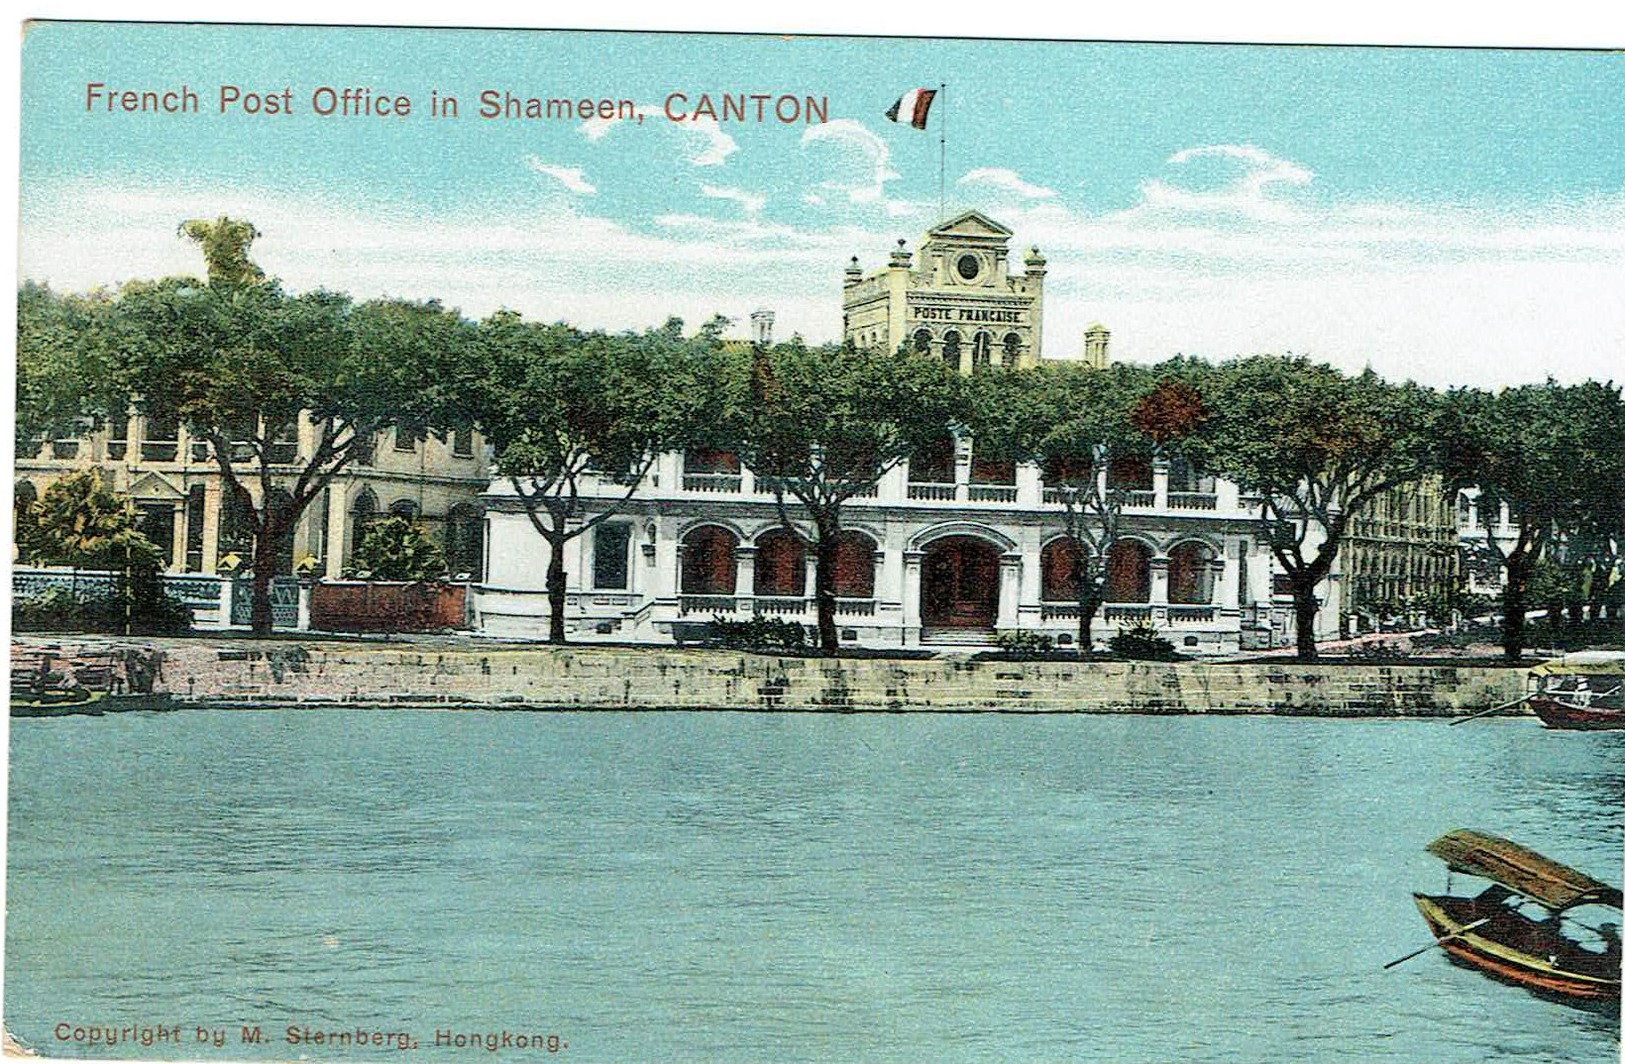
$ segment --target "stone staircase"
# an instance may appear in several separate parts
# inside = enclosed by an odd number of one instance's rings
[[[992,630],[972,628],[945,627],[941,628],[922,628],[920,638],[920,646],[942,648],[987,648],[996,646],[996,633]]]

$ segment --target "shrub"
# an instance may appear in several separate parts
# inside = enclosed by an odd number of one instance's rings
[[[352,566],[353,574],[358,579],[418,582],[441,580],[447,576],[448,570],[443,550],[419,524],[398,515],[372,522],[354,554]]]
[[[1119,630],[1110,640],[1111,650],[1126,658],[1140,660],[1167,661],[1177,657],[1173,643],[1160,635],[1155,625],[1150,622],[1139,622]]]
[[[1055,645],[1054,637],[1044,633],[1028,630],[1017,629],[997,633],[996,644],[1003,652],[1014,657],[1037,658],[1053,655]]]
[[[122,634],[173,634],[188,631],[191,623],[191,610],[164,590],[156,575],[137,571],[124,588],[94,590],[77,594],[66,588],[51,588],[38,595],[17,598],[13,604],[13,628],[18,631],[90,632]]]
[[[710,643],[728,649],[771,652],[782,651],[800,652],[808,646],[806,627],[802,624],[774,617],[756,617],[743,621],[734,621],[718,616],[713,619]]]

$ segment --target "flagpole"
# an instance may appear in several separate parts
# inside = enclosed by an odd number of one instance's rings
[[[945,217],[945,157],[946,111],[946,83],[939,83],[939,93],[942,97],[942,118],[939,124],[939,221]]]

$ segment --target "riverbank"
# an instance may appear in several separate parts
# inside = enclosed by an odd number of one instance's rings
[[[662,647],[552,647],[453,640],[413,643],[330,640],[15,638],[13,664],[51,650],[62,668],[78,660],[113,668],[115,690],[171,696],[178,705],[202,707],[306,706],[581,709],[702,709],[864,712],[1051,712],[1269,714],[1365,717],[1462,716],[1519,697],[1525,687],[1523,670],[1484,664],[1302,664],[1274,659],[1248,662],[1002,661],[961,657],[821,659]]]

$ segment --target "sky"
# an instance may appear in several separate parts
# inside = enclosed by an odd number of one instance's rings
[[[838,339],[842,272],[851,257],[877,269],[900,237],[912,245],[938,219],[974,206],[1013,230],[1015,256],[1037,244],[1047,259],[1044,356],[1076,357],[1089,323],[1107,324],[1119,360],[1289,352],[1441,386],[1625,378],[1625,54],[1592,51],[1083,43],[747,35],[36,23],[23,38],[18,274],[71,291],[202,269],[200,253],[175,233],[181,220],[229,214],[256,224],[255,260],[293,291],[324,287],[366,297],[436,298],[476,318],[502,307],[587,327],[642,328],[675,314],[695,325],[721,312],[742,336],[752,309],[774,309],[777,335]],[[828,122],[669,122],[662,106],[670,94],[766,93],[827,99]],[[488,120],[477,116],[482,90],[524,97],[630,99],[642,122]],[[200,114],[132,114],[86,106],[90,82],[116,89],[193,89]],[[318,116],[311,106],[321,86],[411,97],[410,117]],[[907,89],[946,84],[924,132],[887,121],[884,111]],[[218,114],[221,85],[290,96],[292,115]],[[457,120],[429,116],[430,93],[459,99]]]

